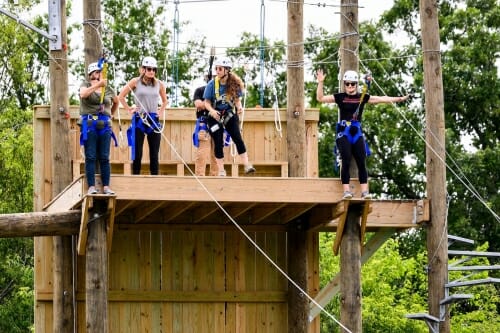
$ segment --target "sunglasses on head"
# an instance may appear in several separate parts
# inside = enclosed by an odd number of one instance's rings
[[[344,85],[347,86],[356,86],[357,84],[357,82],[344,82]]]
[[[145,70],[149,72],[151,71],[155,72],[158,70],[156,68],[150,67],[144,67]]]

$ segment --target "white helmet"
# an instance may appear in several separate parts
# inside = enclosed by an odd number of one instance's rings
[[[155,58],[148,56],[143,59],[142,64],[143,67],[148,67],[157,68],[157,62]]]
[[[352,70],[349,70],[345,72],[343,77],[343,81],[353,82],[357,82],[359,81],[359,77],[357,72]]]
[[[215,66],[219,66],[231,69],[232,68],[232,64],[231,60],[227,57],[219,57],[221,58],[217,58],[214,63]]]
[[[94,63],[89,64],[87,72],[88,76],[89,75],[93,72],[98,70],[102,70],[101,69],[96,61],[95,63],[94,61]]]

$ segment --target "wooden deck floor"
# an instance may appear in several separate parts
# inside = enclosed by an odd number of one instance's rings
[[[187,230],[193,229],[222,230],[234,227],[234,222],[248,230],[260,231],[286,231],[288,223],[307,213],[310,228],[316,231],[335,231],[337,227],[337,220],[346,210],[342,196],[342,187],[339,179],[313,178],[227,177],[205,177],[201,178],[172,176],[118,176],[112,176],[111,184],[116,193],[115,221],[117,229],[164,230],[172,229]],[[381,228],[405,229],[415,227],[421,222],[427,220],[428,210],[426,201],[406,200],[371,200],[366,226],[366,231],[375,231]],[[69,186],[44,209],[48,211],[66,211],[70,209],[78,209],[86,192],[82,176],[76,180]],[[362,199],[352,199],[358,202]]]

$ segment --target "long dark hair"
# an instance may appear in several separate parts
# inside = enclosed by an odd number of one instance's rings
[[[226,94],[228,98],[228,100],[232,100],[238,97],[238,93],[239,91],[243,91],[244,87],[244,84],[241,78],[237,75],[229,71],[226,86],[227,86],[226,90]]]

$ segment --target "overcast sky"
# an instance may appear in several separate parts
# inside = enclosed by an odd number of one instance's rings
[[[181,0],[176,10],[180,21],[191,21],[189,31],[181,32],[180,40],[189,40],[189,36],[200,34],[207,37],[207,45],[215,45],[219,47],[232,47],[238,45],[242,32],[250,32],[260,36],[261,26],[261,17],[264,17],[264,35],[271,40],[287,40],[287,2],[283,0],[244,0],[194,1],[185,3]],[[304,30],[311,24],[322,27],[331,32],[338,32],[340,28],[340,0],[309,0],[304,0]],[[381,15],[383,11],[392,7],[393,0],[359,0],[359,21],[374,19]],[[176,6],[169,0],[168,8],[173,20]],[[221,29],[227,32],[221,35]],[[317,6],[318,2],[325,6]],[[208,18],[213,18],[210,24]]]

